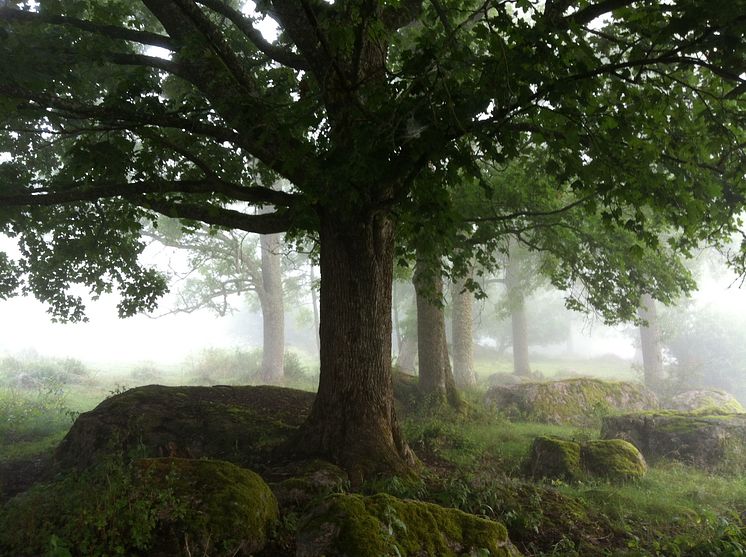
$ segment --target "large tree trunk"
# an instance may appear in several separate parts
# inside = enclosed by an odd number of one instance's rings
[[[525,308],[525,299],[521,290],[519,270],[516,263],[509,258],[505,273],[505,282],[511,315],[512,333],[512,345],[514,374],[520,376],[530,376],[528,343],[528,327]]]
[[[662,353],[660,337],[660,328],[655,301],[649,294],[643,294],[638,311],[638,317],[647,323],[640,325],[641,348],[643,360],[644,380],[646,386],[654,389],[660,386],[663,379],[663,370]]]
[[[439,272],[430,272],[424,268],[423,262],[417,261],[413,281],[415,286],[417,303],[417,326],[419,373],[419,389],[429,403],[436,404],[446,403],[458,408],[461,404],[461,400],[456,389],[448,353],[444,312],[443,307],[434,300],[442,299],[443,281]]]
[[[465,288],[466,278],[452,283],[452,327],[453,349],[453,368],[456,385],[461,388],[472,387],[476,385],[476,377],[474,365],[473,342],[473,293]]]
[[[284,351],[285,347],[284,326],[284,306],[280,251],[282,234],[260,235],[262,285],[258,293],[261,306],[263,323],[263,349],[260,373],[263,380],[268,383],[278,383],[282,381],[284,376]]]
[[[395,416],[391,367],[391,296],[394,248],[394,224],[384,216],[370,217],[367,222],[344,223],[321,215],[320,359],[321,367],[319,388],[311,413],[295,441],[297,452],[326,457],[346,468],[354,484],[375,473],[403,473],[414,461],[413,456],[403,439]]]

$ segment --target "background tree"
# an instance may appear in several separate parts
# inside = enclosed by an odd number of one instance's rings
[[[285,326],[284,294],[282,261],[284,250],[281,234],[257,235],[235,231],[212,231],[203,226],[184,230],[176,221],[161,220],[151,234],[157,241],[165,245],[187,251],[189,255],[189,269],[186,274],[184,286],[179,292],[175,311],[189,313],[206,307],[223,317],[233,309],[232,298],[243,295],[255,294],[259,304],[263,325],[262,359],[259,378],[270,383],[282,382],[284,374]],[[295,279],[287,277],[293,288]]]
[[[141,222],[159,213],[221,227],[268,234],[284,232],[319,234],[321,374],[315,405],[294,447],[298,453],[323,455],[349,468],[355,480],[375,471],[402,471],[411,460],[394,415],[391,379],[391,291],[396,230],[419,225],[435,231],[433,253],[451,253],[447,243],[472,235],[454,232],[453,190],[468,176],[479,189],[485,165],[509,162],[532,145],[548,151],[547,173],[588,201],[587,211],[630,229],[639,244],[653,245],[657,236],[648,230],[650,211],[679,231],[677,250],[729,233],[743,204],[742,124],[744,0],[637,3],[633,1],[499,2],[269,0],[258,3],[256,16],[239,11],[239,4],[214,0],[110,1],[48,0],[32,6],[5,2],[0,9],[0,73],[9,77],[0,84],[0,150],[13,158],[2,166],[1,231],[19,238],[22,254],[18,261],[0,260],[6,297],[20,288],[48,302],[60,317],[83,318],[83,303],[68,291],[73,283],[89,284],[95,293],[117,288],[123,294],[122,315],[152,307],[164,289],[164,280],[139,265]],[[610,286],[606,315],[625,314],[631,303],[626,290]],[[269,42],[256,30],[255,21],[271,14],[280,26],[279,38]],[[234,208],[235,202],[274,207],[274,212],[260,215]],[[523,217],[497,208],[495,216],[521,230]],[[293,185],[287,193],[262,187],[280,175]],[[146,50],[153,46],[166,49],[163,58]]]
[[[460,388],[468,388],[476,386],[476,374],[474,360],[474,339],[473,324],[474,318],[473,314],[474,294],[469,288],[467,282],[474,278],[468,275],[451,283],[451,313],[453,356],[453,374],[456,385]]]

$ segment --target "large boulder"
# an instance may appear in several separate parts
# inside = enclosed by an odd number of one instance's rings
[[[222,461],[163,458],[137,460],[132,467],[113,461],[79,473],[73,472],[50,484],[36,486],[8,502],[0,513],[0,554],[21,557],[53,554],[86,557],[90,555],[124,555],[158,557],[179,557],[188,555],[249,556],[263,549],[278,518],[278,505],[270,489],[257,474]]]
[[[603,418],[601,436],[608,439],[617,438],[629,441],[639,449],[648,461],[653,462],[663,459],[671,459],[709,470],[736,471],[746,471],[746,414],[703,415],[695,413],[665,411],[661,412],[639,413],[617,416],[611,416]]]
[[[534,478],[562,479],[568,481],[575,481],[596,478],[601,478],[613,481],[627,481],[641,479],[648,469],[643,457],[635,446],[621,439],[601,440],[594,440],[582,443],[556,437],[542,436],[535,439],[532,445],[526,465],[528,474]]]
[[[303,519],[299,527],[297,537],[297,557],[381,557],[385,556],[410,557],[449,557],[481,555],[495,557],[512,557],[521,555],[510,542],[505,527],[501,524],[459,511],[424,502],[400,499],[384,494],[370,496],[339,494],[329,497]]]
[[[605,414],[654,409],[658,408],[658,401],[654,393],[640,384],[624,382],[609,382],[588,378],[578,378],[559,381],[497,386],[490,388],[485,395],[485,402],[509,419],[559,424],[589,425]]]
[[[59,446],[55,455],[56,462],[62,469],[86,467],[107,454],[147,457],[217,458],[249,468],[261,468],[275,449],[295,431],[309,413],[315,394],[292,389],[264,386],[166,387],[156,384],[132,389],[104,400],[92,411],[81,414]]]
[[[674,410],[707,414],[722,413],[746,413],[746,409],[741,404],[733,395],[724,391],[716,389],[702,389],[700,390],[691,390],[677,394],[671,398],[670,402],[667,406]]]

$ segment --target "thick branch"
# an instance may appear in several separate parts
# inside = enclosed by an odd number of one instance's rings
[[[258,30],[253,25],[251,21],[229,5],[219,0],[196,0],[201,4],[222,15],[232,22],[251,42],[259,51],[263,53],[271,59],[285,66],[299,70],[308,70],[308,65],[303,57],[287,49],[275,45],[266,40]]]
[[[265,203],[289,207],[296,200],[294,195],[258,186],[245,187],[218,180],[209,180],[193,181],[187,180],[175,181],[149,180],[126,183],[103,183],[52,190],[45,189],[22,194],[0,195],[0,206],[47,206],[59,204],[81,202],[116,197],[129,197],[135,194],[157,193],[216,194],[223,195],[234,201],[243,201],[253,203]]]
[[[42,108],[50,108],[60,111],[62,116],[72,119],[97,119],[107,122],[126,123],[128,127],[137,126],[152,126],[179,129],[188,132],[210,137],[222,142],[238,144],[241,138],[229,129],[205,123],[201,121],[185,119],[174,113],[147,113],[133,106],[131,110],[120,107],[115,109],[99,106],[86,105],[67,98],[62,98],[51,94],[34,92],[17,86],[0,82],[0,95],[28,101]]]
[[[169,37],[153,33],[123,28],[111,25],[100,24],[67,16],[46,14],[4,7],[0,9],[0,20],[15,21],[26,23],[41,23],[54,24],[77,28],[89,32],[105,36],[114,39],[119,39],[158,47],[173,50],[175,45]]]
[[[166,201],[144,196],[131,196],[126,199],[141,207],[152,210],[170,218],[186,219],[198,221],[211,225],[263,234],[273,234],[287,231],[291,224],[290,219],[285,215],[274,213],[251,215],[209,204],[186,203]]]
[[[563,20],[568,24],[575,24],[584,25],[605,14],[617,9],[623,8],[634,3],[635,0],[603,0],[595,4],[591,5],[567,16]]]

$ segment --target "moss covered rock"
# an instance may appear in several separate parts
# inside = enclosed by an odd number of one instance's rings
[[[349,485],[349,478],[346,472],[337,466],[328,462],[320,460],[311,460],[307,461],[296,462],[271,470],[270,485],[281,507],[293,509],[303,507],[313,500],[322,496],[341,491]]]
[[[39,485],[9,501],[0,512],[0,554],[18,557],[46,555],[55,547],[57,552],[52,554],[86,557],[93,555],[166,556],[206,555],[216,556],[250,555],[264,547],[270,530],[278,516],[277,503],[268,486],[254,473],[226,462],[164,458],[140,460],[130,467],[114,460],[79,473],[73,472],[52,483]]]
[[[427,556],[448,557],[479,555],[498,557],[518,556],[518,552],[510,542],[505,528],[501,524],[451,509],[428,503],[398,499],[389,495],[380,494],[368,497],[357,495],[332,495],[304,518],[299,527],[297,538],[297,557],[387,557]]]
[[[597,422],[600,417],[609,413],[616,413],[643,410],[658,409],[658,402],[654,393],[640,384],[624,382],[609,382],[587,378],[578,378],[559,381],[498,386],[490,387],[485,396],[485,403],[510,419],[532,421],[544,423],[586,425]]]
[[[107,454],[135,454],[144,457],[176,457],[195,458],[208,457],[229,461],[248,468],[261,469],[276,448],[292,434],[308,415],[315,394],[297,390],[266,386],[170,387],[151,385],[132,389],[106,399],[93,410],[80,415],[56,451],[55,460],[62,469],[86,467]]]
[[[250,555],[264,547],[269,536],[270,530],[278,518],[278,503],[268,485],[254,472],[238,467],[227,462],[168,458],[142,459],[136,463],[140,476],[141,485],[145,491],[165,494],[174,501],[171,511],[160,514],[151,554],[170,555],[173,547],[181,547],[186,555],[204,554],[215,555]]]
[[[705,414],[728,413],[745,413],[746,409],[741,404],[733,395],[724,391],[716,389],[704,389],[700,390],[692,390],[680,393],[674,396],[667,406],[674,410],[691,412],[692,411]]]
[[[555,437],[542,436],[534,439],[527,462],[527,471],[530,476],[536,478],[556,478],[571,481],[580,479],[583,475],[580,461],[581,451],[580,443]]]
[[[617,481],[637,480],[643,477],[648,469],[644,457],[636,447],[629,442],[619,439],[610,439],[608,440],[595,440],[581,445],[581,466],[588,475],[594,477],[602,477]]]
[[[591,478],[600,478],[616,481],[626,481],[640,479],[646,472],[647,468],[644,458],[634,445],[620,439],[608,440],[594,440],[582,443],[555,437],[544,436],[534,439],[526,465],[527,473],[534,478],[562,479],[568,481],[576,481]]]
[[[653,462],[663,459],[676,460],[708,470],[740,472],[746,471],[746,414],[728,414],[706,415],[695,413],[664,411],[631,414],[605,417],[602,423],[601,437],[608,439],[618,438],[628,441],[636,446],[648,461]]]

